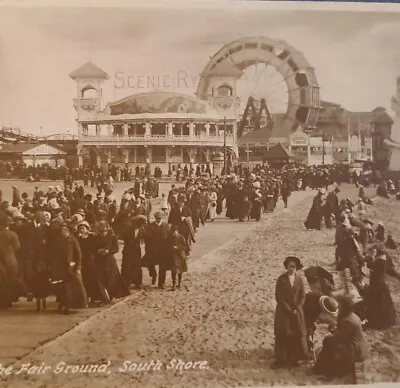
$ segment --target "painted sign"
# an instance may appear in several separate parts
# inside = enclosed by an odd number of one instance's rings
[[[291,135],[291,146],[308,146],[309,144],[309,136],[304,132],[300,130],[297,131]]]

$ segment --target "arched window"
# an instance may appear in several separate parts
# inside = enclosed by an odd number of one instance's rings
[[[97,98],[97,89],[93,87],[94,86],[88,84],[83,88],[81,90],[81,97],[84,98]]]
[[[233,91],[232,87],[226,84],[222,84],[224,85],[219,86],[217,90],[217,97],[230,97],[233,95]]]

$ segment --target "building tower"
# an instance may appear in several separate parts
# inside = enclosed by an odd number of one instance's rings
[[[79,126],[79,135],[81,135],[82,128],[80,120],[87,120],[96,115],[96,113],[102,110],[102,83],[109,78],[108,74],[91,62],[88,62],[74,71],[68,76],[76,82],[77,88],[77,96],[73,101],[73,105],[77,112],[77,118]]]
[[[77,97],[73,99],[73,106],[77,112],[78,132],[78,139],[80,143],[83,135],[97,136],[99,133],[99,127],[96,125],[90,125],[86,124],[92,119],[95,119],[98,112],[102,110],[102,83],[109,78],[108,74],[91,62],[88,62],[68,75],[76,82],[77,88]],[[78,144],[78,154],[79,166],[83,165],[83,152],[82,147]],[[96,155],[98,166],[100,162],[99,154]]]
[[[238,113],[237,111],[239,102],[236,85],[238,79],[242,76],[243,72],[233,65],[226,62],[224,62],[217,65],[211,70],[207,74],[209,84],[211,93],[207,96],[197,96],[204,99],[205,99],[218,111],[224,116],[233,119],[238,119]]]

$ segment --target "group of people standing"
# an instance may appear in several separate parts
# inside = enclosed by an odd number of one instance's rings
[[[310,267],[303,271],[312,292],[306,292],[304,277],[299,274],[303,267],[299,258],[290,255],[284,262],[286,272],[279,277],[276,286],[275,343],[275,361],[272,368],[293,367],[304,361],[313,360],[313,372],[329,378],[340,377],[355,372],[355,364],[364,362],[369,352],[364,330],[385,330],[396,324],[396,312],[386,279],[386,274],[400,280],[400,275],[396,271],[389,250],[397,249],[398,245],[390,234],[386,235],[386,231],[382,221],[376,224],[367,217],[368,207],[372,205],[371,199],[366,196],[363,185],[356,183],[359,190],[358,200],[353,202],[348,198],[339,199],[340,187],[336,185],[326,193],[324,189],[318,190],[305,223],[307,229],[321,230],[323,218],[325,222],[325,227],[329,229],[336,225],[335,242],[336,248],[334,266],[342,281],[342,289],[335,284],[331,273],[321,267]],[[324,338],[320,351],[316,355],[313,340],[317,320],[323,321],[329,315],[329,335]]]

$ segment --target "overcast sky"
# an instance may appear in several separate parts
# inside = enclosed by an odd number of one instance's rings
[[[285,41],[302,52],[315,69],[321,92],[322,99],[338,103],[348,109],[362,111],[385,105],[390,110],[390,98],[395,92],[396,77],[400,75],[400,13],[386,13],[287,11],[272,11],[266,7],[256,11],[237,6],[230,6],[223,9],[152,9],[20,8],[1,8],[0,13],[0,125],[19,125],[22,130],[40,134],[40,127],[47,133],[76,133],[75,112],[71,105],[76,93],[75,82],[68,77],[69,73],[90,59],[111,76],[103,91],[105,103],[138,92],[147,91],[145,81],[140,85],[116,89],[115,84],[122,87],[122,80],[115,80],[115,72],[126,82],[128,75],[167,75],[171,78],[184,71],[188,75],[187,86],[179,90],[193,95],[197,85],[189,77],[195,77],[203,70],[210,56],[214,55],[223,45],[241,37],[262,35]]]

